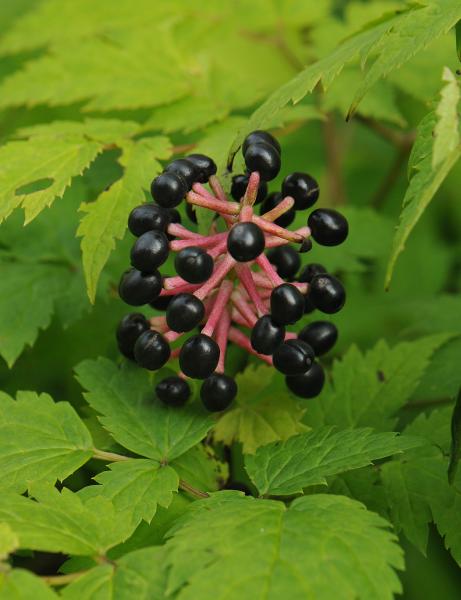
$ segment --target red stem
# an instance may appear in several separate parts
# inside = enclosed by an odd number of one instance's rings
[[[260,216],[267,221],[273,222],[276,219],[282,215],[293,207],[295,202],[293,198],[289,196],[287,196],[275,207],[269,211]]]
[[[254,214],[252,219],[254,223],[258,225],[263,231],[269,234],[297,243],[301,243],[305,240],[303,236],[296,232],[292,232],[271,222],[267,221],[263,218],[255,215]]]
[[[198,298],[202,300],[216,287],[218,286],[230,270],[235,266],[236,262],[229,254],[226,254],[222,260],[215,267],[214,271],[206,283],[205,283],[193,294]]]
[[[225,360],[227,348],[228,336],[231,320],[228,309],[225,308],[217,325],[216,334],[215,338],[220,350],[220,354],[218,364],[216,370],[219,373],[224,373],[225,367]]]
[[[235,291],[232,296],[232,301],[234,305],[238,311],[244,318],[246,322],[251,327],[253,327],[258,319],[249,303],[245,300],[240,292]]]
[[[201,333],[205,335],[211,336],[216,328],[225,310],[233,289],[233,283],[228,280],[224,280],[221,285],[206,323]]]
[[[250,174],[249,180],[245,194],[243,198],[242,205],[243,207],[247,206],[251,206],[255,203],[259,187],[260,181],[260,177],[259,173],[255,171]]]
[[[193,191],[189,191],[185,199],[188,203],[207,208],[221,214],[234,215],[239,214],[240,210],[240,204],[233,202],[225,202],[212,197],[207,197],[200,195]]]
[[[248,266],[243,264],[238,264],[235,268],[237,274],[240,280],[257,309],[259,316],[266,314],[266,308],[263,303],[256,288],[252,272]]]
[[[275,269],[268,259],[264,254],[259,255],[256,260],[257,263],[270,280],[274,286],[278,286],[286,282],[279,276]]]
[[[272,357],[264,355],[258,353],[252,348],[250,339],[238,329],[234,327],[230,327],[228,337],[229,340],[241,347],[250,353],[253,354],[270,365],[272,366]]]
[[[223,240],[227,237],[227,232],[223,232],[208,236],[201,236],[197,238],[178,240],[173,240],[170,244],[170,249],[175,252],[191,246],[198,246],[204,248],[208,248],[212,247]]]

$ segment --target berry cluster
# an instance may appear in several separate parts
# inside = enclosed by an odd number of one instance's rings
[[[224,373],[227,344],[233,342],[285,374],[288,387],[296,395],[307,398],[319,395],[324,383],[323,369],[315,359],[332,348],[337,338],[336,326],[326,321],[312,322],[297,334],[286,329],[316,308],[326,313],[336,313],[345,303],[345,294],[342,284],[319,264],[310,264],[295,278],[301,263],[299,254],[312,248],[311,238],[321,245],[334,246],[343,242],[349,233],[346,218],[334,210],[318,208],[309,214],[306,226],[292,232],[285,228],[294,220],[295,212],[312,208],[319,196],[318,184],[310,175],[297,172],[289,174],[283,181],[281,192],[268,194],[267,183],[278,175],[281,165],[281,147],[269,132],[256,131],[247,136],[242,147],[247,172],[233,177],[231,191],[233,202],[228,199],[216,175],[216,166],[211,158],[197,153],[175,160],[152,182],[151,191],[154,201],[137,207],[131,212],[128,222],[129,229],[137,238],[131,250],[131,268],[122,275],[119,287],[120,297],[128,304],[134,306],[148,305],[167,314],[148,319],[139,313],[131,313],[123,318],[117,329],[117,339],[120,351],[146,369],[158,370],[172,357],[179,357],[180,372],[178,376],[164,378],[156,387],[156,395],[167,404],[178,406],[184,404],[190,396],[189,378],[203,380],[200,393],[204,406],[211,411],[221,411],[228,407],[237,394],[236,381]],[[176,208],[185,199],[187,203],[187,215],[195,221],[194,206],[213,210],[223,220],[214,220],[209,235],[203,236],[184,227]],[[170,252],[174,252],[175,277],[163,277],[158,270],[166,261]],[[186,332],[191,332],[198,327],[200,332],[190,335],[182,345],[172,350],[171,345]],[[260,203],[259,216],[253,209]]]

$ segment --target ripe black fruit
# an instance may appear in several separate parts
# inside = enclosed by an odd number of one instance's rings
[[[134,360],[134,355],[133,351],[135,344],[140,335],[149,329],[149,323],[145,317],[145,316],[140,313],[131,313],[124,316],[117,327],[116,333],[116,337],[119,349],[122,354],[128,358]]]
[[[187,376],[198,379],[205,379],[211,375],[217,366],[220,354],[219,348],[215,341],[209,336],[202,334],[198,334],[188,339],[182,347],[179,356],[179,362],[182,372]]]
[[[190,397],[190,387],[186,381],[177,376],[170,376],[160,381],[155,388],[155,392],[159,399],[167,405],[174,407],[178,407],[184,405]]]
[[[165,172],[172,172],[178,174],[183,177],[187,184],[189,189],[191,188],[193,183],[198,180],[198,172],[196,167],[193,162],[186,158],[178,159],[173,161],[166,167]]]
[[[260,211],[261,215],[271,210],[277,206],[283,199],[283,195],[278,192],[272,192],[266,199],[261,206]],[[293,221],[296,215],[294,208],[291,208],[273,222],[281,227],[288,227]]]
[[[235,175],[232,180],[231,191],[232,198],[237,201],[240,201],[243,197],[246,191],[249,180],[249,174],[241,174],[239,175]],[[261,181],[258,190],[256,199],[254,204],[258,204],[266,198],[268,189],[266,181]]]
[[[123,301],[130,305],[139,306],[146,304],[155,300],[160,294],[162,287],[162,278],[159,272],[155,271],[150,273],[143,273],[136,269],[132,268],[124,272],[121,278],[118,291],[120,296]]]
[[[282,246],[271,249],[267,254],[269,260],[276,268],[278,275],[284,279],[290,279],[294,277],[301,264],[301,260],[298,252],[289,246]]]
[[[325,375],[322,367],[317,363],[313,363],[310,369],[305,373],[301,375],[291,376],[287,376],[285,380],[287,387],[296,395],[303,398],[312,398],[319,395],[323,387],[325,380]]]
[[[196,181],[203,183],[207,182],[209,178],[217,172],[217,167],[214,161],[209,157],[205,155],[201,154],[192,154],[187,156],[187,160],[193,164],[196,170]]]
[[[233,226],[228,236],[227,245],[228,251],[234,259],[240,262],[245,262],[253,260],[259,256],[263,252],[265,245],[265,240],[264,235],[260,228],[255,224],[250,222],[242,222]]]
[[[254,350],[260,354],[271,355],[279,345],[283,342],[285,335],[285,329],[283,325],[279,325],[273,321],[271,315],[264,315],[257,321],[252,330],[251,335],[251,344]]]
[[[150,330],[143,333],[137,340],[134,347],[134,356],[136,361],[140,366],[149,370],[156,370],[162,367],[169,359],[171,352],[170,347],[167,341],[159,332]]]
[[[234,379],[224,374],[215,373],[207,378],[202,385],[200,392],[201,399],[205,407],[211,412],[219,412],[224,410],[229,407],[236,395],[238,390],[237,385]]]
[[[289,339],[280,345],[275,351],[273,355],[273,363],[276,369],[287,375],[297,375],[305,373],[311,366],[314,360],[315,356],[314,352],[310,345],[303,341],[298,339]]]
[[[149,302],[149,305],[156,310],[161,311],[166,311],[167,308],[172,299],[172,296],[160,296],[151,302]]]
[[[148,231],[154,230],[165,231],[170,221],[168,211],[153,203],[147,203],[134,208],[129,215],[128,224],[129,229],[134,236],[139,236]]]
[[[139,270],[147,273],[154,271],[167,260],[169,252],[169,243],[167,237],[163,232],[153,230],[142,234],[136,241],[131,250],[131,264]]]
[[[166,313],[166,320],[168,325],[173,331],[180,332],[190,331],[202,321],[205,313],[205,308],[202,301],[191,294],[187,293],[181,293],[172,298]]]
[[[300,291],[291,284],[286,283],[278,286],[272,291],[270,299],[271,313],[272,317],[275,322],[283,325],[296,323],[304,315],[304,297]]]
[[[197,218],[196,214],[195,207],[189,203],[186,203],[186,213],[188,217],[192,222],[196,224],[197,222]]]
[[[323,265],[316,263],[311,263],[306,265],[301,272],[298,277],[298,281],[301,282],[310,283],[315,275],[327,273],[326,269]]]
[[[318,356],[323,355],[333,348],[338,338],[338,331],[336,327],[333,323],[326,321],[317,321],[311,323],[302,329],[298,336],[302,340],[309,344],[313,349],[317,357]]]
[[[281,165],[280,153],[271,145],[264,142],[249,145],[244,155],[245,162],[246,166],[250,172],[258,171],[262,180],[269,181],[275,178],[279,173]]]
[[[172,208],[180,204],[188,190],[188,185],[185,179],[179,174],[172,172],[164,172],[153,180],[151,186],[151,193],[154,200],[161,206],[167,208]]]
[[[317,209],[310,214],[308,220],[308,226],[311,231],[313,239],[321,245],[330,246],[335,246],[340,244],[347,238],[348,232],[348,223],[345,217],[334,209]]]
[[[290,196],[296,201],[294,206],[296,210],[304,210],[314,205],[319,196],[319,187],[316,180],[306,173],[295,172],[288,175],[284,180],[282,186],[282,192],[284,196]]]
[[[316,308],[325,313],[330,314],[338,312],[344,306],[346,297],[345,291],[343,286],[339,280],[333,276],[328,274],[320,274],[313,277],[310,284],[309,289],[308,296]]]
[[[261,130],[256,130],[247,135],[243,143],[242,149],[242,153],[245,154],[249,146],[254,144],[263,142],[272,146],[281,154],[281,147],[277,139],[268,132]]]
[[[188,282],[191,283],[201,283],[207,280],[213,272],[214,265],[212,257],[203,249],[199,247],[190,246],[180,251],[175,258],[175,267],[178,275]]]

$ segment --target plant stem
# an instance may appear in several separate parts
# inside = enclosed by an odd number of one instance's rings
[[[216,328],[225,310],[233,289],[233,283],[228,280],[224,280],[221,284],[220,288],[207,321],[201,333],[205,335],[211,336]]]
[[[232,297],[232,301],[237,310],[243,317],[246,322],[250,327],[254,326],[258,319],[253,310],[247,301],[243,297],[239,291],[235,291]]]
[[[244,349],[248,352],[255,355],[268,364],[272,367],[272,360],[270,356],[263,355],[256,352],[251,345],[250,339],[238,329],[230,326],[228,339]]]
[[[253,278],[253,274],[249,267],[243,264],[238,264],[240,265],[236,265],[235,269],[240,280],[242,284],[256,308],[258,312],[259,316],[266,314],[266,309],[262,301],[256,288],[255,282]]]
[[[194,294],[198,298],[202,300],[216,287],[217,287],[226,276],[229,271],[235,266],[236,262],[230,255],[226,254],[225,256],[217,266],[207,282],[202,285]]]
[[[89,572],[89,569],[86,569],[67,574],[59,575],[45,575],[40,577],[40,579],[50,586],[63,586],[68,584],[74,581]]]
[[[129,457],[115,453],[103,451],[93,447],[93,458],[96,459],[105,461],[110,462],[120,462],[124,461],[131,460]]]
[[[269,211],[260,216],[267,221],[273,222],[274,221],[289,210],[294,206],[295,202],[293,198],[289,196],[287,196],[275,207]]]
[[[302,243],[305,238],[298,233],[290,231],[274,223],[265,220],[264,218],[254,215],[252,219],[254,223],[258,225],[263,231],[267,233],[281,238],[290,241],[297,243]]]
[[[333,205],[344,205],[346,202],[346,195],[344,183],[342,175],[342,154],[335,125],[334,116],[329,114],[323,124],[323,135],[327,159],[328,188],[329,194],[333,201]]]
[[[189,493],[193,496],[199,499],[208,498],[210,495],[206,492],[197,489],[185,481],[181,479],[180,478],[179,484],[179,488]]]
[[[231,321],[229,311],[226,307],[223,312],[220,320],[217,325],[215,338],[220,350],[220,355],[217,367],[216,368],[216,372],[220,373],[224,373],[225,369],[225,360],[227,348],[228,335]]]
[[[268,278],[274,286],[278,286],[286,282],[280,277],[275,269],[268,259],[265,255],[261,254],[256,260],[257,263]]]
[[[408,149],[412,146],[416,135],[414,131],[407,132],[403,133],[393,129],[374,119],[358,114],[355,115],[355,119],[376,133],[381,137],[397,147],[400,148],[404,147]]]
[[[407,161],[409,153],[409,149],[403,146],[398,151],[387,174],[375,194],[371,202],[372,206],[377,209],[381,207],[390,192],[397,182],[403,168]]]
[[[253,206],[256,200],[260,182],[260,177],[259,173],[255,171],[250,174],[249,180],[242,202],[242,207],[249,206]]]
[[[240,204],[233,202],[225,202],[212,197],[205,197],[196,193],[195,191],[189,191],[186,197],[188,203],[203,207],[212,210],[221,214],[234,215],[238,214],[240,211]]]
[[[224,233],[219,233],[208,236],[200,236],[196,238],[179,240],[173,240],[170,244],[170,249],[175,252],[191,246],[198,246],[203,248],[207,248],[212,247],[226,238],[228,232],[222,232]]]

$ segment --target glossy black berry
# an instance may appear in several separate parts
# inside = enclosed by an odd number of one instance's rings
[[[133,268],[124,272],[120,281],[118,290],[121,299],[128,304],[134,306],[140,306],[153,301],[159,296],[162,289],[162,277],[158,271],[147,273],[143,273]]]
[[[275,178],[279,173],[281,165],[280,153],[272,146],[263,142],[249,145],[244,155],[246,168],[251,172],[257,171],[260,175],[261,179],[265,181],[269,181]]]
[[[138,237],[147,232],[152,230],[165,231],[170,221],[168,211],[161,207],[153,203],[147,203],[134,208],[131,212],[128,219],[128,227],[132,234]]]
[[[312,347],[317,357],[326,353],[334,347],[338,337],[338,331],[336,327],[333,323],[326,321],[317,321],[309,324],[300,331],[298,335],[298,338],[306,342]]]
[[[296,323],[304,315],[304,296],[297,288],[290,284],[286,283],[280,285],[273,290],[270,298],[271,314],[274,321],[283,325]]]
[[[166,167],[165,172],[172,172],[178,174],[183,177],[187,184],[190,190],[195,181],[198,181],[198,172],[196,167],[193,162],[186,158],[181,158],[173,161]]]
[[[301,260],[298,252],[290,246],[282,246],[271,249],[267,254],[269,260],[276,268],[278,275],[284,279],[290,279],[295,276],[301,264]]]
[[[170,357],[171,352],[170,347],[167,341],[159,332],[150,330],[143,333],[137,340],[134,347],[134,356],[136,361],[140,366],[149,370],[156,370],[162,367],[167,362]]]
[[[282,186],[282,192],[284,196],[291,196],[295,201],[295,210],[304,210],[314,205],[319,196],[319,187],[316,180],[306,173],[295,172],[288,175],[284,180]]]
[[[175,258],[175,267],[178,275],[188,282],[191,283],[201,283],[206,281],[213,272],[214,264],[212,257],[202,248],[191,246],[180,251]]]
[[[309,314],[313,312],[316,308],[312,302],[309,298],[308,294],[307,293],[304,297],[305,306],[304,307],[304,314]]]
[[[247,262],[255,259],[263,252],[265,245],[265,239],[262,230],[255,224],[251,222],[242,222],[233,226],[229,233],[227,241],[227,248],[232,257],[239,262]]]
[[[314,360],[315,356],[314,352],[310,345],[303,341],[298,339],[289,339],[280,345],[275,351],[273,355],[273,363],[275,368],[286,375],[297,375],[305,373],[311,366]]]
[[[177,407],[184,405],[190,397],[190,386],[186,381],[177,376],[171,376],[162,380],[156,385],[155,390],[157,397],[168,406]]]
[[[151,186],[151,194],[156,203],[165,208],[172,208],[180,204],[188,190],[188,184],[182,176],[173,172],[164,172],[153,180]]]
[[[187,293],[181,293],[173,297],[168,307],[166,314],[166,320],[168,325],[173,331],[180,332],[184,332],[189,331],[196,327],[203,319],[205,312],[204,305],[202,301],[191,294]]]
[[[305,373],[301,375],[289,376],[285,377],[286,384],[292,393],[301,398],[312,398],[319,395],[324,385],[325,379],[325,375],[323,369],[319,364],[314,362],[309,370]]]
[[[251,333],[251,344],[254,350],[261,354],[268,355],[272,355],[276,348],[283,342],[285,335],[285,327],[274,322],[271,315],[263,315],[255,324]]]
[[[260,211],[261,215],[271,210],[277,206],[283,199],[283,195],[278,192],[272,192],[266,199],[261,206]],[[292,208],[287,211],[273,222],[281,227],[288,227],[293,221],[296,215],[296,211]]]
[[[117,327],[116,336],[117,341],[120,352],[129,359],[134,359],[134,346],[139,336],[150,328],[150,325],[145,316],[140,313],[131,313],[124,316]]]
[[[214,373],[203,382],[200,392],[201,399],[206,409],[212,412],[219,412],[228,408],[237,394],[238,388],[234,379],[224,374]]]
[[[310,263],[305,266],[300,273],[298,277],[298,282],[310,283],[312,279],[315,275],[328,273],[326,269],[323,265],[316,263]]]
[[[205,379],[213,373],[218,363],[220,352],[218,345],[211,337],[203,334],[199,334],[189,338],[182,346],[179,356],[179,361],[180,367],[183,373],[188,376],[197,379]]]
[[[197,224],[197,219],[195,207],[189,203],[186,203],[186,213],[188,217],[193,223]]]
[[[205,155],[201,154],[192,154],[187,156],[187,160],[191,162],[194,166],[196,170],[196,181],[203,183],[207,182],[209,178],[217,172],[217,167],[214,161],[209,157]]]
[[[310,214],[308,220],[308,226],[311,231],[313,239],[318,243],[325,246],[335,246],[341,244],[347,238],[348,232],[348,223],[345,217],[334,209],[317,209]]]
[[[174,208],[171,208],[167,210],[169,218],[169,222],[172,223],[181,223],[181,216],[178,210]]]
[[[167,308],[173,297],[174,296],[159,296],[159,297],[149,303],[149,305],[153,308],[158,311],[166,311]]]
[[[339,311],[344,306],[346,297],[345,291],[341,282],[333,276],[328,274],[320,274],[313,277],[309,287],[308,296],[316,308],[325,313],[331,314]]]
[[[263,142],[272,146],[281,154],[281,147],[277,139],[268,132],[261,130],[256,130],[247,135],[243,143],[242,149],[242,153],[245,154],[249,146],[254,144]]]
[[[131,262],[132,266],[141,271],[146,272],[153,272],[168,259],[169,251],[169,243],[167,237],[163,232],[154,230],[155,231],[148,231],[140,236],[136,241],[131,250]]]
[[[249,174],[241,174],[239,175],[235,175],[232,180],[231,191],[231,195],[234,200],[239,201],[242,199],[246,191],[249,180]],[[266,198],[268,189],[266,181],[261,181],[259,186],[255,204],[259,204]]]

